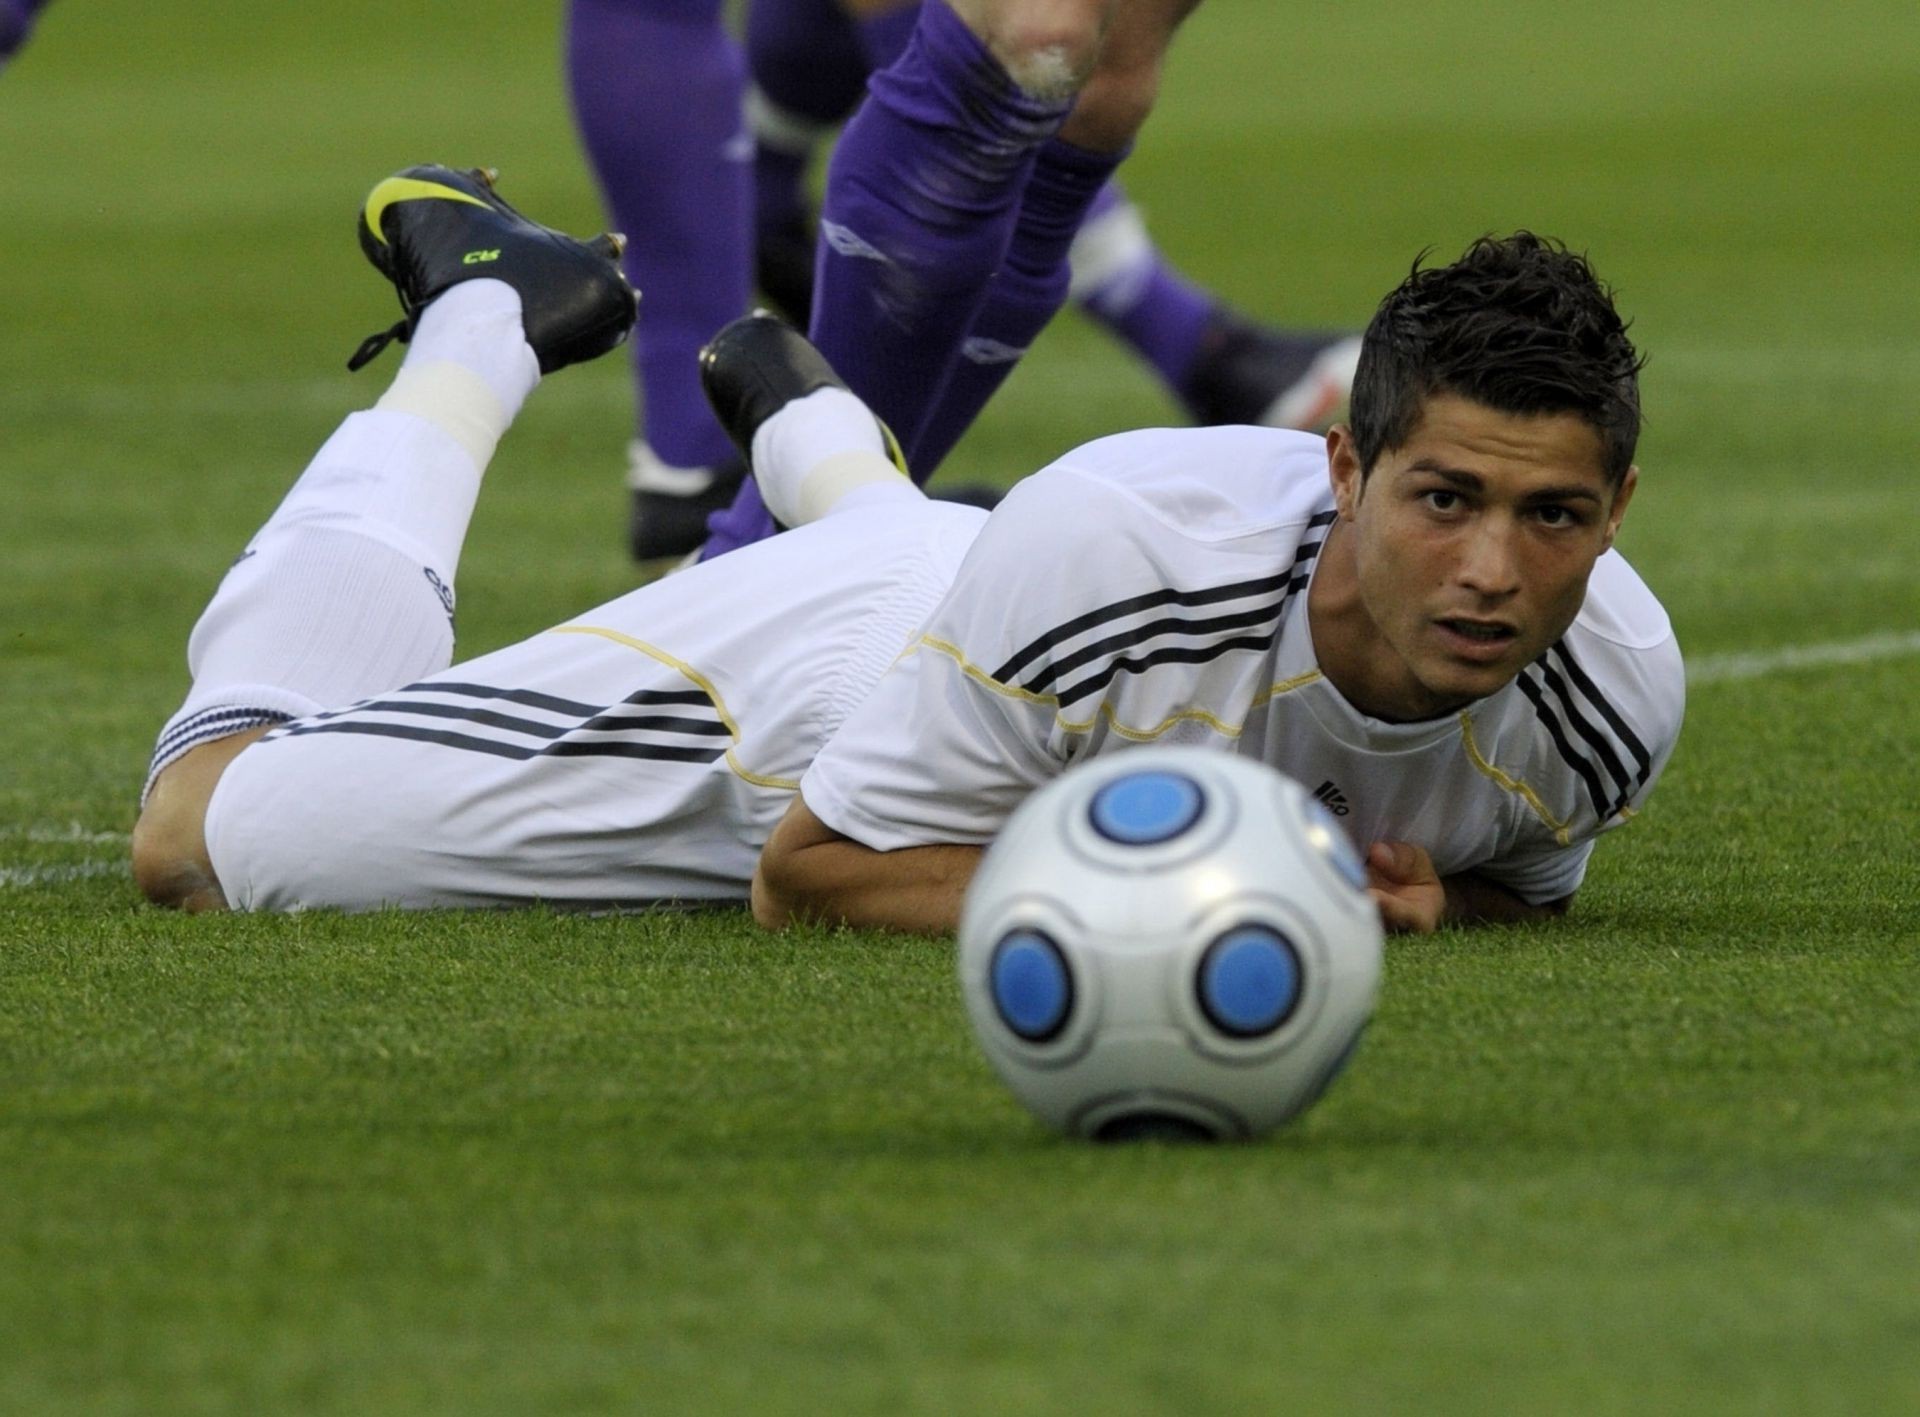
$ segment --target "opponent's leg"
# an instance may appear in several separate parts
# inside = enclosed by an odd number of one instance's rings
[[[747,12],[744,44],[751,81],[746,97],[746,125],[754,141],[753,182],[754,270],[760,294],[789,318],[804,324],[810,308],[815,227],[805,179],[816,149],[854,110],[864,93],[869,68],[857,29],[836,0],[754,0]]]
[[[648,291],[648,316],[635,341],[634,363],[640,432],[629,449],[630,545],[637,560],[683,554],[700,543],[707,515],[731,500],[743,474],[698,391],[694,356],[707,335],[748,308],[751,276],[750,154],[740,116],[745,80],[743,53],[722,24],[720,0],[571,0],[567,37],[567,72],[578,128],[615,224],[633,235],[624,260],[633,283]]]
[[[817,261],[812,340],[883,419],[910,439],[930,408],[1005,256],[1028,175],[1039,147],[1058,131],[1096,57],[1110,0],[926,0],[905,54],[870,80],[868,100],[849,123],[830,167]]]
[[[1072,299],[1091,317],[1149,362],[1197,424],[1243,423],[1306,429],[1321,429],[1338,415],[1350,392],[1360,341],[1352,332],[1276,328],[1251,321],[1184,277],[1154,244],[1141,215],[1115,184],[1109,184],[1072,243]]]
[[[1087,315],[1138,352],[1170,388],[1180,388],[1197,358],[1218,303],[1207,293],[1184,279],[1162,256],[1148,233],[1143,216],[1114,181],[1096,199],[1070,249],[1070,297]]]
[[[0,0],[0,69],[4,69],[7,63],[25,44],[32,32],[40,10],[45,6],[48,0]]]
[[[1069,249],[1098,194],[1121,164],[1157,99],[1164,58],[1177,29],[1199,0],[1132,0],[1113,9],[1095,63],[1057,137],[1040,148],[1024,188],[1010,246],[933,406],[905,443],[917,476],[928,477],[1065,301],[1070,281]]]
[[[910,43],[898,61],[869,80],[869,97],[846,128],[830,167],[818,249],[811,333],[816,344],[881,418],[897,429],[916,430],[930,410],[1006,252],[1035,150],[1059,128],[1094,61],[1111,0],[925,0]],[[750,483],[727,511],[710,520],[706,559],[772,532],[773,524]]]
[[[1124,158],[1126,152],[1098,153],[1055,137],[1041,148],[1025,187],[1010,247],[938,398],[906,448],[909,463],[921,477],[930,477],[1067,299],[1070,282],[1068,252],[1092,202]]]
[[[351,415],[327,443],[222,581],[188,641],[193,687],[157,741],[133,846],[136,879],[158,903],[201,909],[224,905],[203,839],[206,807],[228,762],[271,725],[370,695],[445,667],[451,660],[455,573],[482,474],[501,436],[542,373],[617,346],[632,323],[635,299],[616,269],[617,240],[587,245],[527,222],[494,195],[485,176],[421,167],[382,182],[369,198],[362,224],[362,247],[400,292],[404,318],[394,330],[363,345],[360,364],[397,336],[411,345],[392,386],[371,411]]]

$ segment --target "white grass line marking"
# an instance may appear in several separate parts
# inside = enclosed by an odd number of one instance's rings
[[[19,887],[31,887],[83,879],[127,875],[131,869],[127,863],[120,861],[93,860],[77,863],[39,867],[0,867],[0,888]]]
[[[1881,632],[1854,640],[1786,646],[1771,650],[1704,655],[1688,663],[1687,680],[1692,685],[1751,679],[1786,670],[1854,664],[1884,659],[1920,654],[1920,631]]]
[[[63,824],[38,824],[20,830],[0,833],[5,836],[35,844],[126,844],[131,840],[128,833],[90,829],[77,821]]]

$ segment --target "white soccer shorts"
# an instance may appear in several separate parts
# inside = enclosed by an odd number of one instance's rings
[[[575,907],[744,901],[759,853],[812,757],[904,648],[947,587],[983,516],[974,509],[931,503],[846,512],[646,586],[532,638],[360,703],[285,724],[235,758],[212,797],[205,830],[212,861],[230,905],[246,910],[507,905],[540,901]]]

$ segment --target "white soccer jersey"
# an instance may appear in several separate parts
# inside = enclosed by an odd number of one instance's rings
[[[1403,725],[1359,714],[1319,672],[1307,625],[1307,591],[1333,510],[1323,441],[1306,435],[1250,428],[1133,432],[1088,444],[1016,487],[970,548],[952,587],[910,649],[821,751],[800,785],[811,810],[833,829],[878,850],[941,842],[986,844],[1029,792],[1082,758],[1146,742],[1195,743],[1256,756],[1305,784],[1337,815],[1358,847],[1386,838],[1424,845],[1444,875],[1474,869],[1535,903],[1565,897],[1580,884],[1595,836],[1629,817],[1656,782],[1677,738],[1685,688],[1680,657],[1665,612],[1623,558],[1610,552],[1597,563],[1582,612],[1565,636],[1506,689],[1451,716]]]

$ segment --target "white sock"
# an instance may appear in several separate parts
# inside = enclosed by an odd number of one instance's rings
[[[436,424],[462,444],[479,468],[488,465],[497,443],[540,378],[537,356],[525,340],[520,296],[512,287],[498,280],[484,279],[458,284],[434,300],[420,316],[399,373],[376,407],[413,414]]]
[[[1123,201],[1078,229],[1069,251],[1070,282],[1069,298],[1077,303],[1090,304],[1111,318],[1123,317],[1142,299],[1154,268],[1154,248],[1140,212],[1130,201]]]
[[[757,429],[751,447],[754,477],[766,505],[776,518],[791,528],[850,507],[849,496],[857,491],[860,506],[886,499],[924,500],[924,494],[890,462],[874,414],[856,397],[843,389],[823,388],[786,405]]]
[[[837,124],[823,123],[775,103],[757,85],[749,84],[742,106],[746,128],[757,144],[791,156],[809,157],[818,145],[835,131]]]
[[[147,781],[191,747],[248,727],[298,717],[382,693],[451,664],[455,574],[485,466],[499,438],[539,377],[536,359],[522,335],[519,296],[501,281],[475,281],[456,286],[425,311],[394,385],[373,410],[350,415],[322,448],[222,581],[190,637],[187,656],[194,681],[185,702],[160,734]]]

